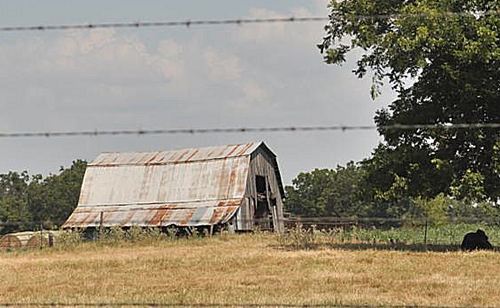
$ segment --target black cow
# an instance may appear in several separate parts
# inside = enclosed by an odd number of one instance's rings
[[[475,232],[470,232],[465,235],[461,245],[461,249],[465,251],[469,251],[479,249],[493,249],[493,247],[489,241],[488,242],[488,237],[483,230],[479,229]]]

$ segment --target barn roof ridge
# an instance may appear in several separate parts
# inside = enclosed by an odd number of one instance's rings
[[[170,150],[142,152],[102,152],[98,157],[88,164],[89,167],[94,167],[103,166],[108,167],[130,165],[159,165],[183,163],[206,161],[248,156],[255,152],[259,147],[263,147],[275,157],[274,153],[267,147],[263,141],[215,146],[186,148]]]

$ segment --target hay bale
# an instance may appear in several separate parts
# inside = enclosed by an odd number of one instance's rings
[[[30,231],[25,231],[27,232],[20,232],[7,234],[0,238],[0,249],[4,249],[21,248],[26,247],[26,245],[31,237],[33,236],[34,232]]]
[[[60,232],[56,231],[44,231],[42,232],[35,232],[26,243],[26,247],[31,248],[52,247],[54,244]]]

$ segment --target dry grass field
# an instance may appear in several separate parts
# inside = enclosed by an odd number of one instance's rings
[[[92,243],[79,244],[75,247],[13,252],[0,252],[0,304],[16,303],[21,304],[168,304],[191,305],[197,304],[234,305],[256,304],[261,305],[393,305],[500,306],[500,252],[420,252],[387,250],[324,248],[295,251],[281,249],[274,235],[257,234],[253,235],[223,235],[202,239],[177,240],[107,245]]]

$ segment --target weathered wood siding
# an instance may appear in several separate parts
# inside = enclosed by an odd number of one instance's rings
[[[251,156],[244,201],[237,215],[237,230],[253,230],[254,226],[255,203],[256,191],[256,176],[262,176],[267,179],[270,192],[270,199],[276,199],[275,231],[281,232],[284,230],[283,215],[283,203],[280,188],[280,179],[276,177],[277,167],[276,159],[265,150],[263,148],[259,148],[251,154]]]

